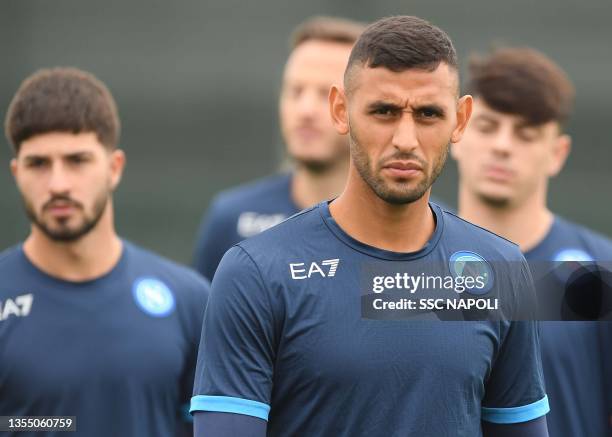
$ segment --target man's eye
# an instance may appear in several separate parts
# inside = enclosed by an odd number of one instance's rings
[[[517,131],[517,134],[518,138],[525,142],[530,142],[534,141],[538,139],[538,132],[533,130],[534,129],[522,129]]]
[[[87,161],[87,158],[80,156],[73,156],[68,159],[69,163],[74,164],[81,164]]]
[[[496,131],[496,125],[491,123],[484,122],[480,122],[476,121],[473,125],[479,132],[487,134],[488,133],[492,133]]]
[[[303,87],[293,86],[295,87],[290,87],[286,90],[287,96],[291,97],[291,98],[295,99],[299,98],[302,94],[304,90]]]
[[[388,116],[392,116],[396,114],[398,112],[392,108],[386,107],[381,107],[373,110],[372,113],[376,115]]]
[[[46,161],[42,159],[35,159],[33,160],[29,160],[27,163],[27,167],[32,168],[39,168],[43,167],[46,163]]]
[[[421,109],[419,112],[420,117],[425,118],[437,118],[441,116],[441,114],[437,111],[433,109],[424,108],[426,109]]]

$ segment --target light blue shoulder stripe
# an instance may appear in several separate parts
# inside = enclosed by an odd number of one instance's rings
[[[505,408],[492,408],[482,407],[481,419],[488,422],[502,424],[519,423],[529,421],[545,415],[550,411],[548,397],[545,395],[542,399],[530,404],[517,407]]]
[[[191,404],[190,413],[197,411],[204,411],[219,412],[241,414],[256,417],[267,421],[270,408],[267,404],[256,401],[234,397],[198,395],[191,398]]]

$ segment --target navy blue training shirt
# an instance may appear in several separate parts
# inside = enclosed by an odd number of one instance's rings
[[[496,277],[501,280],[508,274],[515,289],[531,289],[529,269],[517,246],[487,231],[477,227],[431,204],[436,220],[436,230],[426,246],[414,253],[396,253],[368,246],[347,235],[333,219],[326,202],[300,213],[267,231],[232,247],[225,255],[216,273],[204,322],[191,410],[239,414],[267,420],[267,436],[303,435],[332,436],[481,436],[481,420],[504,424],[526,422],[544,416],[548,410],[541,369],[538,333],[535,322],[464,322],[368,320],[361,317],[360,269],[369,263],[398,264],[424,259],[447,265],[454,254],[468,252],[497,263]]]
[[[272,176],[219,193],[213,200],[209,209],[201,223],[196,240],[193,263],[194,268],[211,281],[221,259],[226,251],[235,244],[245,239],[253,236],[281,222],[301,210],[294,202],[291,193],[292,173],[283,173]],[[431,199],[436,203],[441,204],[439,201]]]
[[[610,392],[612,380],[612,345],[609,341],[612,333],[612,322],[589,322],[566,321],[562,322],[541,322],[541,342],[544,373],[551,411],[547,418],[550,436],[567,437],[585,436],[592,437],[608,437],[611,432],[610,423],[612,392]],[[560,262],[565,261],[603,261],[609,263],[612,259],[612,243],[609,239],[559,217],[555,217],[552,227],[544,239],[535,247],[524,254],[527,260],[535,265],[542,261]],[[552,275],[550,280],[558,282],[548,287],[564,287],[566,278]]]
[[[110,272],[94,280],[79,282],[66,281],[47,275],[29,261],[20,245],[0,254],[0,400],[0,416],[76,416],[76,432],[68,435],[89,437],[132,436],[163,437],[174,436],[186,413],[191,394],[202,318],[209,291],[209,284],[196,273],[123,240],[123,250],[120,260]],[[13,435],[38,437],[60,435],[65,433],[32,432]]]
[[[223,254],[235,244],[245,239],[253,236],[281,222],[301,210],[294,202],[291,195],[291,183],[292,177],[289,172],[272,176],[219,193],[213,200],[207,214],[202,220],[196,240],[193,263],[194,268],[211,281]]]

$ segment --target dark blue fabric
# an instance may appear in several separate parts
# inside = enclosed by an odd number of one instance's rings
[[[267,422],[261,419],[245,415],[240,415],[224,413],[200,412],[194,413],[194,437],[201,437],[221,436],[226,437],[265,437]]]
[[[547,417],[548,424],[551,436],[566,437],[585,436],[592,437],[608,437],[610,431],[609,424],[609,417],[612,412],[610,402],[612,378],[612,366],[607,364],[612,362],[612,343],[602,341],[607,332],[612,332],[612,324],[608,322],[568,322],[541,322],[541,333],[542,357],[546,385],[551,411]],[[576,255],[608,263],[612,260],[612,242],[605,237],[556,216],[552,227],[542,242],[525,254],[526,259],[535,265],[542,261],[558,261],[563,254]],[[548,287],[564,287],[565,283],[562,279],[551,276],[550,280],[556,282]]]
[[[201,222],[196,240],[193,261],[193,267],[211,281],[223,255],[231,246],[268,228],[299,212],[300,208],[294,203],[291,193],[292,173],[285,173],[269,177],[219,193],[212,201],[208,210]],[[431,200],[446,209],[447,207],[435,199]]]
[[[52,277],[37,269],[26,257],[20,245],[0,254],[0,338],[0,415],[59,415],[76,416],[77,432],[69,435],[88,437],[129,436],[166,437],[174,435],[181,420],[187,417],[184,407],[191,397],[197,350],[205,304],[209,291],[209,284],[195,272],[124,241],[121,259],[110,272],[94,280],[82,282],[69,282]],[[17,434],[37,437],[66,434],[37,432]],[[29,311],[26,304],[31,300]]]
[[[491,423],[483,422],[483,437],[549,437],[546,416],[526,422],[507,425],[493,424]]]
[[[517,246],[433,206],[436,217],[436,229],[428,244],[417,252],[404,254],[377,249],[359,242],[343,232],[330,215],[326,202],[293,217],[269,230],[236,245],[226,253],[215,276],[203,327],[192,409],[213,411],[218,402],[205,403],[208,397],[232,397],[225,410],[241,414],[253,414],[236,406],[235,397],[270,407],[267,435],[366,436],[388,436],[477,437],[481,435],[481,407],[505,411],[539,402],[545,397],[540,363],[538,333],[534,322],[456,322],[368,320],[361,318],[360,270],[370,262],[404,263],[423,258],[447,265],[450,255],[457,251],[471,250],[509,270],[496,272],[499,281],[509,279],[516,289],[531,289],[529,269]],[[320,263],[332,259],[339,259],[334,277],[317,273],[306,279],[297,280],[292,277],[288,263]]]
[[[291,174],[276,175],[220,193],[214,198],[200,225],[195,245],[193,264],[194,268],[211,281],[223,255],[230,247],[246,238],[256,235],[261,231],[280,222],[299,211],[291,197]]]

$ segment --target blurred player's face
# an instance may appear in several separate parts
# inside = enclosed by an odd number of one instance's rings
[[[570,140],[568,136],[561,135],[558,123],[553,121],[541,125],[529,126],[521,116],[497,112],[485,104],[482,98],[476,98],[474,102],[474,110],[472,118],[461,141],[453,146],[452,156],[457,160],[462,186],[467,190],[488,204],[499,207],[519,205],[531,196],[536,195],[545,196],[548,178],[557,174],[561,169],[569,152]]]
[[[282,133],[290,156],[298,163],[314,171],[327,169],[340,161],[348,159],[348,145],[346,139],[335,132],[329,115],[328,96],[332,85],[341,83],[352,45],[312,40],[302,43],[291,53],[285,68],[280,99],[280,119]]]
[[[442,170],[447,156],[449,142],[459,140],[471,113],[471,96],[457,98],[458,74],[446,64],[442,63],[433,72],[417,69],[395,72],[382,68],[358,68],[351,77],[348,98],[339,88],[334,88],[330,96],[332,116],[339,133],[348,133],[350,137],[352,165],[362,179],[379,198],[394,204],[405,204],[420,199],[428,190]]]
[[[34,136],[22,142],[18,155],[11,163],[11,168],[22,196],[27,214],[33,224],[52,240],[66,242],[75,241],[95,228],[110,202],[112,192],[119,182],[124,163],[124,154],[119,150],[110,151],[101,144],[94,133],[75,133],[53,132]]]

